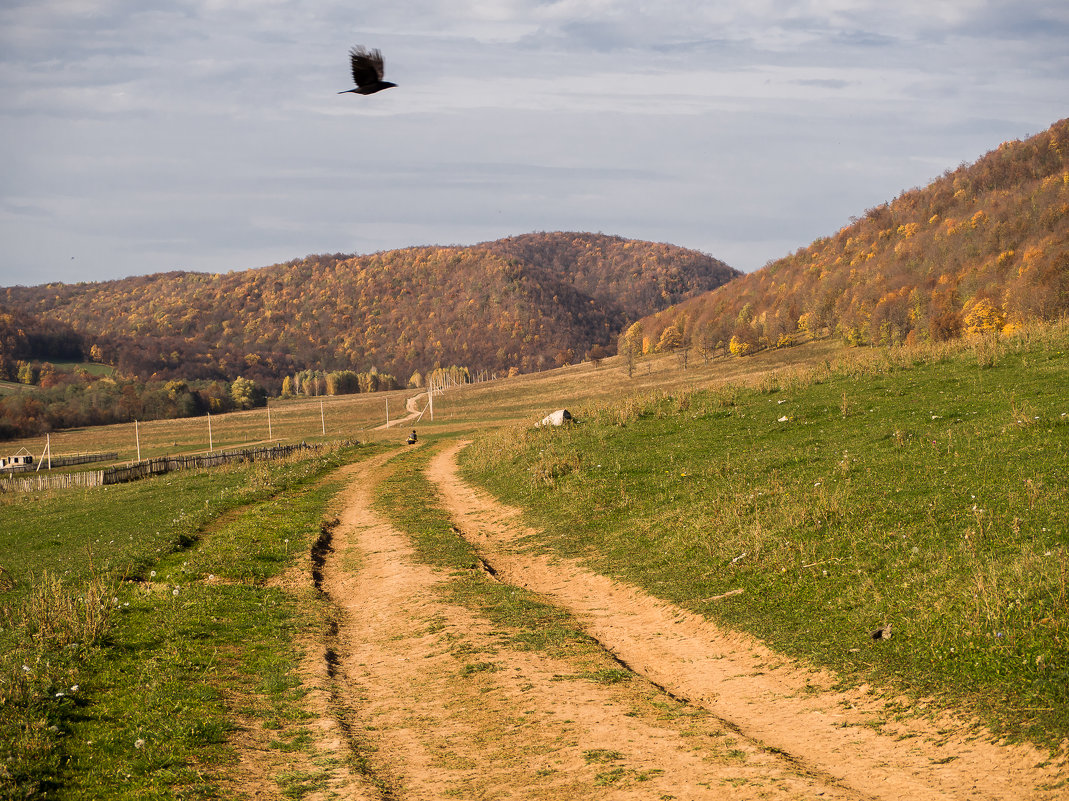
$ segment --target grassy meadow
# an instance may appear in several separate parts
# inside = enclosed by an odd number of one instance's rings
[[[34,392],[39,391],[36,386],[22,384],[15,382],[0,380],[0,395],[7,394],[15,394],[21,392]]]
[[[330,452],[326,457],[174,473],[126,485],[11,500],[0,509],[5,530],[0,553],[0,798],[219,798],[219,778],[236,759],[228,740],[240,721],[269,729],[279,750],[303,749],[309,740],[298,668],[303,645],[313,646],[324,625],[324,614],[313,592],[288,592],[271,579],[307,559],[338,484],[330,473],[341,464],[374,453],[374,446]],[[315,769],[291,785],[315,784]]]
[[[52,455],[107,452],[117,452],[121,463],[136,461],[139,441],[142,460],[164,455],[191,454],[279,443],[326,442],[375,438],[374,428],[386,423],[386,403],[389,402],[391,420],[403,416],[406,398],[417,393],[413,391],[303,399],[271,399],[268,408],[213,415],[206,417],[140,421],[137,426],[133,423],[61,430],[50,434]],[[4,451],[13,453],[23,446],[37,457],[45,452],[46,438],[42,436],[10,441],[3,445]]]
[[[533,547],[551,547],[721,622],[753,633],[783,652],[839,671],[847,683],[870,682],[974,712],[1003,734],[1055,746],[1069,735],[1069,395],[1069,329],[1063,326],[1009,339],[923,349],[851,352],[841,359],[767,373],[751,386],[661,392],[574,408],[579,423],[559,430],[521,426],[484,433],[464,455],[466,473],[505,501],[525,508],[529,521],[547,532]],[[893,638],[874,641],[869,633],[888,623]]]

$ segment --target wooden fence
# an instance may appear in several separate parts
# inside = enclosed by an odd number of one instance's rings
[[[109,453],[92,453],[76,454],[64,456],[55,456],[51,457],[51,464],[53,468],[71,466],[82,464],[104,461],[114,461],[118,459],[118,452],[111,452]]]
[[[310,450],[319,450],[320,446],[302,443],[295,445],[282,445],[265,448],[247,449],[189,456],[160,457],[136,463],[127,467],[117,467],[105,469],[103,483],[108,485],[125,482],[178,470],[214,467],[229,463],[274,460],[284,458],[295,452]]]
[[[187,469],[208,468],[230,463],[277,460],[297,452],[321,450],[321,446],[301,443],[294,445],[282,445],[265,448],[245,449],[190,456],[161,457],[136,463],[126,467],[115,467],[102,470],[58,475],[39,475],[9,479],[0,483],[0,491],[32,492],[52,488],[93,487],[135,481],[149,476]]]
[[[0,472],[7,473],[38,472],[43,469],[49,469],[49,463],[52,469],[102,461],[113,461],[118,459],[118,452],[109,453],[89,453],[59,456],[46,457],[30,464],[16,465],[0,468]]]

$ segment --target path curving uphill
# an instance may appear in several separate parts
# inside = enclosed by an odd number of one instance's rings
[[[463,442],[436,455],[427,471],[457,527],[501,580],[532,591],[572,613],[590,635],[628,667],[671,694],[706,709],[758,750],[778,756],[781,768],[805,775],[846,797],[881,799],[983,799],[1011,801],[1065,798],[1067,775],[1064,765],[1049,765],[1047,755],[1027,745],[999,746],[948,717],[933,722],[917,719],[889,722],[886,708],[869,693],[835,691],[831,675],[801,668],[744,634],[722,630],[701,616],[590,571],[577,561],[532,553],[516,546],[519,539],[534,533],[521,524],[518,513],[464,483],[457,473],[456,456]]]
[[[392,468],[384,456],[354,466],[329,546],[322,549],[318,585],[332,603],[337,626],[326,647],[331,712],[366,780],[361,797],[371,799],[726,799],[857,799],[863,797],[746,740],[700,709],[671,698],[640,679],[605,683],[591,679],[599,670],[523,646],[451,596],[448,590],[454,575],[419,562],[408,536],[389,523],[373,506],[374,488]],[[620,669],[606,654],[591,648],[605,667]]]

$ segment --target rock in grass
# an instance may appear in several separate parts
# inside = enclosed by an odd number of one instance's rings
[[[550,426],[560,426],[573,420],[572,414],[566,409],[560,409],[543,418],[535,427]]]

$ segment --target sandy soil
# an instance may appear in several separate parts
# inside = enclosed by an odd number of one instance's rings
[[[950,717],[892,720],[885,703],[864,691],[844,693],[832,690],[832,677],[791,663],[745,635],[724,631],[700,616],[589,571],[577,562],[532,553],[518,547],[516,541],[533,533],[520,525],[518,513],[465,484],[457,476],[455,458],[462,444],[437,455],[428,471],[458,527],[502,580],[534,591],[552,603],[571,611],[593,637],[633,670],[674,695],[708,710],[759,753],[778,755],[777,766],[822,786],[822,791],[846,797],[884,799],[1055,799],[1069,796],[1067,788],[1051,789],[1069,778],[1066,765],[1047,765],[1047,756],[1031,747],[997,745],[991,737]],[[681,798],[693,797],[679,786],[667,790]],[[721,798],[739,797],[721,788]]]

